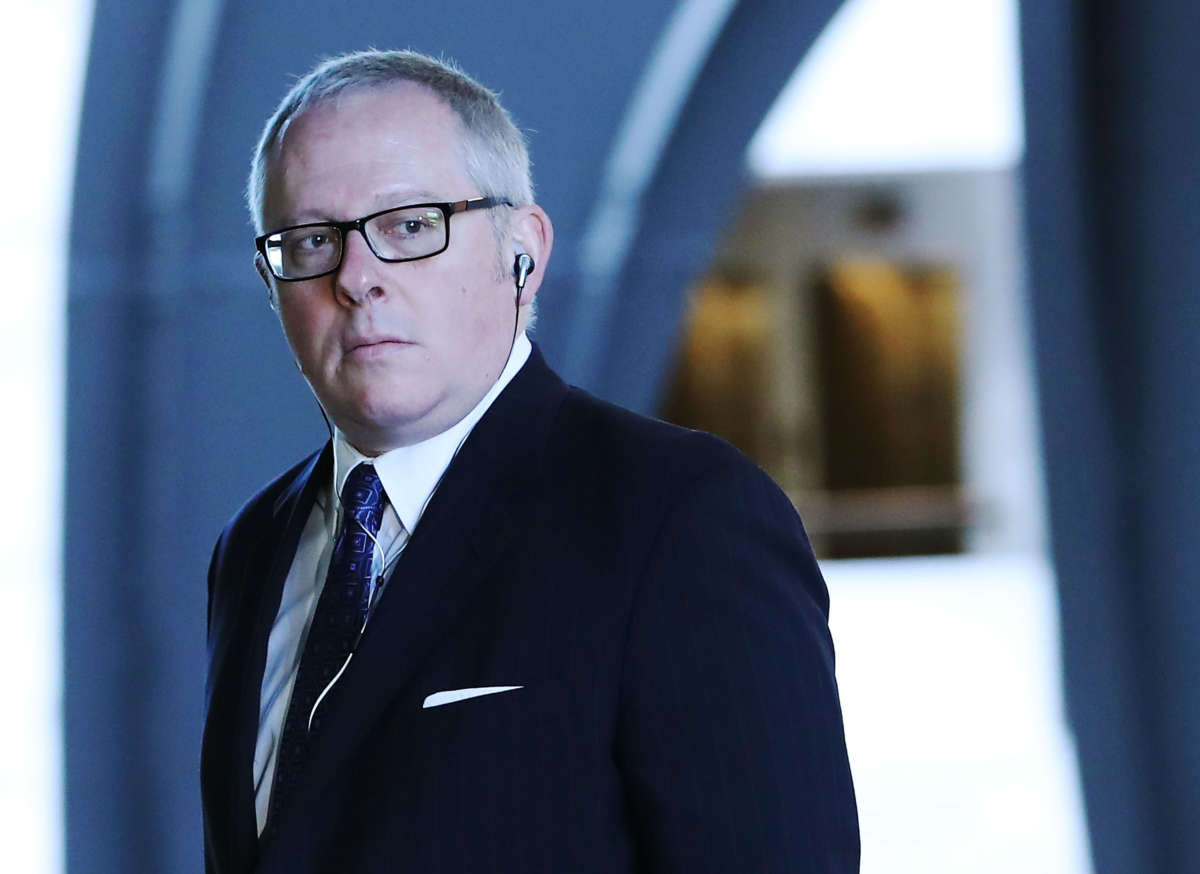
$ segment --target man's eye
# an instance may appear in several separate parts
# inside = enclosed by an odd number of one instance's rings
[[[399,219],[386,223],[380,230],[392,237],[411,237],[428,229],[428,223],[423,219]]]
[[[381,229],[385,235],[396,237],[412,237],[428,231],[430,227],[429,221],[423,217],[403,217],[384,225]]]
[[[295,244],[296,248],[307,250],[314,250],[322,247],[328,244],[329,240],[328,233],[323,232],[313,232],[300,237]]]
[[[376,226],[379,233],[386,237],[398,240],[410,239],[427,234],[439,225],[441,218],[440,213],[414,213],[410,212],[386,216],[384,221],[378,222]]]

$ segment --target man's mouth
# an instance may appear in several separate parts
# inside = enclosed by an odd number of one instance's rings
[[[389,352],[412,344],[400,338],[389,336],[354,337],[346,346],[347,354],[362,357]]]

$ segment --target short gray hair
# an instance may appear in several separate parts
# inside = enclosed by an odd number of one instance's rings
[[[533,188],[528,151],[524,137],[498,99],[498,95],[468,76],[452,62],[440,60],[409,50],[376,50],[370,49],[326,59],[293,86],[266,124],[256,147],[245,196],[257,233],[262,233],[267,159],[288,123],[308,110],[340,94],[409,82],[426,87],[455,113],[462,127],[465,170],[484,196],[504,198],[516,206],[533,204]]]

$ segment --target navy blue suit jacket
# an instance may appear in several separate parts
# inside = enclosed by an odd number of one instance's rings
[[[786,498],[758,467],[720,440],[636,416],[563,384],[536,352],[481,420],[456,456],[382,595],[351,665],[329,698],[302,777],[280,816],[277,839],[256,838],[251,769],[267,640],[301,529],[330,470],[329,446],[271,483],[237,514],[217,543],[209,578],[209,670],[202,766],[207,865],[212,874],[396,872],[498,874],[814,872],[845,874],[859,870],[857,820],[827,625],[828,596],[799,519]],[[423,710],[425,697],[440,690],[517,685],[520,689]]]

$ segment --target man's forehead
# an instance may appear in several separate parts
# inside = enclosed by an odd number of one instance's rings
[[[457,114],[443,99],[426,86],[411,82],[399,82],[383,85],[352,87],[315,100],[290,117],[281,125],[272,150],[274,156],[314,140],[336,136],[347,124],[354,124],[372,134],[374,140],[401,139],[417,129],[437,128],[439,134],[456,141],[461,140],[463,133],[461,122]]]
[[[468,179],[463,158],[461,128],[456,114],[432,92],[422,86],[405,83],[384,88],[361,89],[327,98],[306,108],[284,124],[265,162],[265,207],[283,209],[284,213],[264,216],[267,221],[296,223],[327,218],[345,219],[406,203],[458,199],[466,195],[459,190]],[[341,195],[353,189],[355,204],[347,204]],[[329,193],[332,203],[321,203],[323,193]]]

